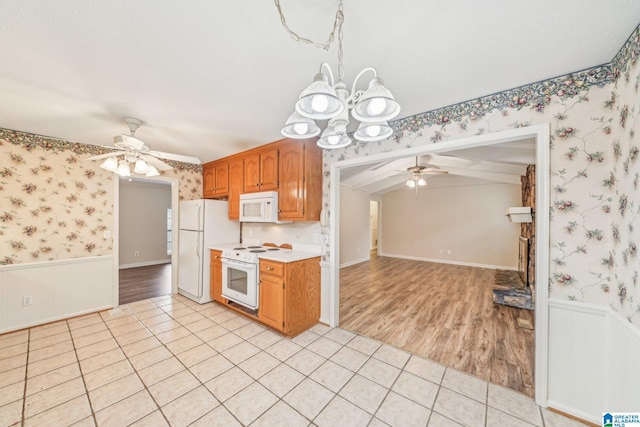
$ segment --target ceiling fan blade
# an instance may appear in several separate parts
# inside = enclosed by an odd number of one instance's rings
[[[197,164],[201,164],[200,159],[190,156],[175,154],[163,152],[155,151],[150,151],[148,154],[159,158],[176,161],[186,163]]]
[[[426,171],[422,172],[422,174],[427,175],[446,174],[448,174],[448,171],[437,171],[433,170],[435,171]]]
[[[124,154],[124,152],[110,152],[112,153],[108,153],[94,156],[84,159],[85,160],[97,160],[104,159],[106,158],[119,156]]]
[[[152,156],[148,155],[141,155],[140,157],[156,168],[156,169],[160,170],[165,171],[173,169],[172,167],[158,159]]]

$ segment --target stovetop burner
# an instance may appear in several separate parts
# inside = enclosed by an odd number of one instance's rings
[[[265,250],[270,251],[277,251],[281,249],[277,248],[268,248]]]
[[[254,249],[249,251],[252,253],[263,253],[267,251],[263,249],[262,249]]]
[[[237,247],[233,248],[233,250],[244,250],[247,248],[243,247]]]
[[[261,246],[248,246],[249,249],[260,249],[263,247]]]

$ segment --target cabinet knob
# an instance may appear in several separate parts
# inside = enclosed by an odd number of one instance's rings
[[[267,272],[268,271],[271,271],[275,269],[272,267],[266,267]]]
[[[259,183],[256,183],[255,186],[259,186]]]

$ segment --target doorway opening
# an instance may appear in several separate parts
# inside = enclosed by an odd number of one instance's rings
[[[177,217],[173,214],[177,208],[178,192],[177,179],[159,177],[157,178],[126,178],[116,179],[117,188],[114,209],[118,213],[116,217],[117,240],[113,242],[117,267],[115,299],[121,305],[145,299],[163,296],[175,292],[176,258],[174,230],[176,226]]]
[[[349,168],[382,163],[418,155],[446,155],[451,152],[474,148],[488,148],[505,143],[511,143],[529,139],[533,140],[535,146],[536,182],[536,205],[535,217],[536,231],[535,272],[540,281],[548,276],[549,264],[549,180],[549,127],[545,124],[501,132],[395,151],[335,162],[330,165],[330,182],[341,182],[342,171],[348,173]],[[536,403],[541,406],[546,406],[548,335],[548,287],[541,283],[535,290],[536,295],[534,345],[534,368],[535,385],[534,392]],[[340,186],[332,184],[330,192],[330,205],[334,214],[330,216],[329,280],[327,316],[330,320],[331,327],[339,325],[340,296],[340,272],[338,267],[340,258]]]
[[[371,252],[377,254],[378,250],[379,236],[379,208],[380,204],[378,200],[370,200],[370,210],[369,214],[370,228],[370,248]]]

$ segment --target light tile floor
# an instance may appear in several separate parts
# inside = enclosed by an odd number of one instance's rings
[[[112,310],[0,335],[0,426],[22,425],[27,426],[270,426],[402,426],[572,426],[581,424],[539,407],[530,398],[346,330],[319,325],[290,340],[215,303],[199,305],[179,295],[169,295],[134,303]]]

